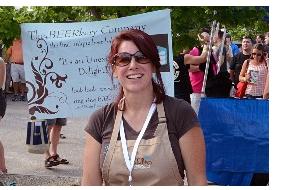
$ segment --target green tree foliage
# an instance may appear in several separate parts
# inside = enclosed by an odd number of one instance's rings
[[[3,44],[11,44],[12,40],[16,37],[20,36],[20,28],[19,24],[16,19],[16,12],[14,7],[0,7],[0,40],[1,40]]]
[[[0,38],[7,48],[15,37],[20,36],[20,29],[19,25],[22,23],[38,23],[73,22],[78,22],[95,21],[116,18],[138,14],[167,8],[171,9],[172,36],[173,40],[174,54],[176,54],[183,49],[192,47],[198,44],[197,35],[202,28],[206,27],[210,28],[212,21],[216,20],[226,27],[234,39],[238,41],[244,35],[250,35],[254,37],[258,34],[263,34],[269,30],[269,23],[264,21],[264,17],[269,15],[266,11],[266,7],[204,7],[199,6],[185,7],[161,7],[157,6],[153,7],[143,6],[138,7],[134,6],[130,7],[89,7],[53,6],[45,7],[22,7],[19,9],[15,9],[15,7],[0,7]]]

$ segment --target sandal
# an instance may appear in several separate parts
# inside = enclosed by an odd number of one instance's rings
[[[65,159],[60,158],[58,154],[57,153],[54,157],[57,162],[59,162],[59,164],[70,164],[68,163],[70,162]]]
[[[48,168],[53,167],[51,166],[56,166],[60,164],[56,159],[55,156],[52,156],[48,157],[45,161],[45,167]]]

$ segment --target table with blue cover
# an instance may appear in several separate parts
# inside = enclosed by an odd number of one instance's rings
[[[206,145],[206,170],[208,180],[216,183],[220,185],[249,185],[252,179],[253,173],[269,173],[269,101],[266,100],[223,98],[202,98],[199,113],[199,119],[204,133]]]

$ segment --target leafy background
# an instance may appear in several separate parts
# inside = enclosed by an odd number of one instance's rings
[[[238,6],[240,7],[226,6],[219,7],[211,6],[197,6],[185,7],[187,6],[177,7],[147,6],[115,7],[109,6],[103,7],[92,7],[56,6],[26,7],[15,8],[17,7],[0,6],[0,40],[5,46],[3,47],[9,47],[13,39],[20,36],[20,23],[40,23],[73,22],[96,21],[133,15],[167,8],[171,9],[171,19],[173,39],[173,50],[175,55],[183,49],[192,47],[198,43],[197,38],[197,34],[201,28],[210,27],[212,21],[215,20],[226,26],[227,30],[231,35],[234,41],[239,41],[243,35],[248,35],[255,39],[256,34],[263,34],[269,31],[269,7],[264,6],[260,7]]]

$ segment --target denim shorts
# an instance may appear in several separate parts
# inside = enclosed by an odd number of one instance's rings
[[[47,119],[47,125],[49,126],[56,125],[61,126],[65,126],[67,122],[67,119],[65,118],[58,118],[54,119]]]

